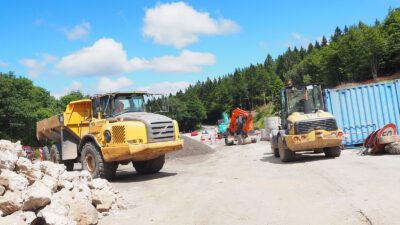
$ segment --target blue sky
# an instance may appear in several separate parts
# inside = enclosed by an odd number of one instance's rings
[[[208,77],[216,77],[231,73],[237,68],[263,62],[268,52],[275,58],[290,46],[307,46],[310,41],[314,42],[324,35],[329,37],[336,27],[354,24],[361,20],[368,24],[374,23],[375,19],[383,20],[389,8],[399,7],[400,0],[314,1],[261,1],[256,0],[230,1],[79,1],[38,1],[1,1],[0,27],[2,32],[0,36],[0,72],[14,71],[18,75],[32,79],[34,84],[45,88],[57,97],[77,89],[90,94],[121,90],[146,90],[154,92],[173,92],[199,80],[204,80]]]

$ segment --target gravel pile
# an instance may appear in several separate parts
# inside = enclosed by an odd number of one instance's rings
[[[183,136],[180,137],[184,140],[184,147],[182,150],[173,152],[165,155],[167,159],[174,158],[178,158],[194,156],[209,154],[213,153],[216,151],[209,146],[193,139],[189,137]]]
[[[92,179],[88,171],[81,171],[67,172],[64,165],[52,163],[48,161],[33,163],[27,159],[20,143],[15,143],[5,140],[0,140],[0,224],[49,224],[53,225],[96,224],[101,217],[115,212],[122,207],[118,193],[114,188],[112,184],[103,179]]]

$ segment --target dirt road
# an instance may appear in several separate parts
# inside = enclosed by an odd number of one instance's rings
[[[130,165],[120,167],[114,184],[119,189],[128,207],[118,215],[105,217],[100,224],[169,224],[173,225],[206,224],[339,224],[395,224],[400,222],[400,214],[398,209],[400,205],[400,157],[391,155],[375,156],[359,156],[355,150],[345,150],[339,159],[327,159],[321,154],[309,154],[300,156],[297,162],[283,164],[270,153],[269,141],[241,146],[218,146],[215,153],[205,155],[168,160],[162,172],[153,175],[141,176],[137,175]]]

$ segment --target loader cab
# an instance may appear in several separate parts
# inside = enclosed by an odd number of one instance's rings
[[[116,93],[113,93],[101,95],[94,96],[92,99],[93,104],[93,114],[94,118],[98,118],[99,111],[102,117],[102,118],[106,118],[115,117],[122,114],[130,112],[145,112],[144,97],[146,93],[142,92],[120,92]]]
[[[295,86],[291,85],[281,89],[281,124],[283,129],[287,129],[287,119],[292,113],[297,112],[303,114],[308,114],[317,112],[319,110],[324,110],[324,105],[322,95],[321,86],[314,84],[312,85],[301,85]]]

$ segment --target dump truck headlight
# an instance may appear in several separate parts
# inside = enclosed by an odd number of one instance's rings
[[[111,140],[111,132],[107,130],[104,132],[104,138],[107,143],[109,143]]]
[[[288,122],[288,130],[290,130],[292,128],[293,124],[294,123]]]

